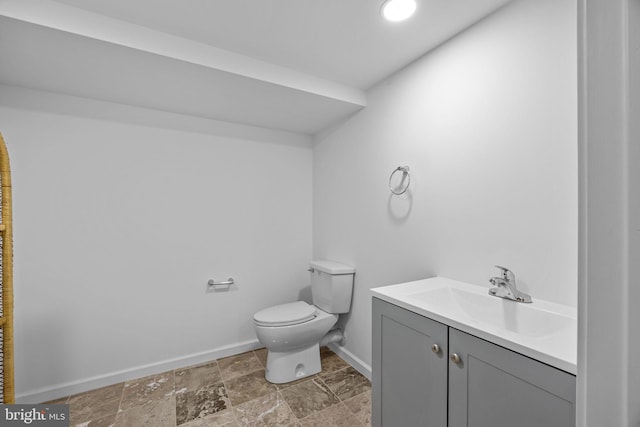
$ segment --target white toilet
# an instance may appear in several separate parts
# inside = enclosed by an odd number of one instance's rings
[[[338,314],[349,312],[351,303],[355,270],[353,267],[333,261],[312,261],[310,265],[312,298],[314,306],[301,301],[274,306],[257,312],[254,316],[254,325],[258,340],[268,349],[266,380],[272,383],[285,383],[318,373],[321,369],[319,347],[330,343],[341,341],[343,337],[341,329],[332,330],[338,319]]]

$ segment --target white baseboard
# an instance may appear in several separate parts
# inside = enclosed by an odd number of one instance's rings
[[[371,366],[365,363],[351,352],[335,343],[327,345],[332,350],[339,356],[348,363],[354,368],[371,381],[372,376],[371,373],[372,371]]]
[[[201,352],[131,368],[92,377],[76,381],[24,392],[16,394],[16,403],[37,403],[49,401],[121,382],[186,367],[264,347],[257,339]]]

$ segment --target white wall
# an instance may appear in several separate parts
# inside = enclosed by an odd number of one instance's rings
[[[17,401],[40,401],[137,376],[202,361],[256,347],[251,315],[265,306],[295,300],[308,284],[307,264],[311,256],[312,156],[311,144],[276,143],[253,140],[143,126],[0,106],[0,127],[9,148],[13,177],[15,233],[15,336]],[[229,292],[205,293],[207,279],[225,280],[233,275],[238,285]],[[130,107],[111,105],[110,110],[126,109]]]
[[[577,112],[576,5],[574,0],[517,0],[372,89],[367,108],[348,121],[317,137],[314,146],[314,257],[326,257],[354,265],[357,271],[353,307],[347,323],[345,352],[367,365],[371,362],[369,288],[437,275],[448,277],[489,287],[488,280],[495,273],[494,264],[506,265],[515,272],[520,287],[537,298],[575,306],[577,289]],[[390,172],[399,165],[410,165],[412,177],[410,192],[406,197],[391,197],[387,184]]]

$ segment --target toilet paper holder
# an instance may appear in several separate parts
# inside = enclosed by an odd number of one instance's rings
[[[217,282],[213,279],[209,279],[208,284],[211,287],[219,287],[223,286],[228,287],[232,286],[235,283],[233,278],[231,277],[225,281]]]

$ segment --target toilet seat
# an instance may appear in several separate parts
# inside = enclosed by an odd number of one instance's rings
[[[296,325],[310,321],[316,317],[316,307],[303,301],[296,302],[278,305],[261,310],[254,315],[254,321],[257,326],[267,326],[272,327]]]

